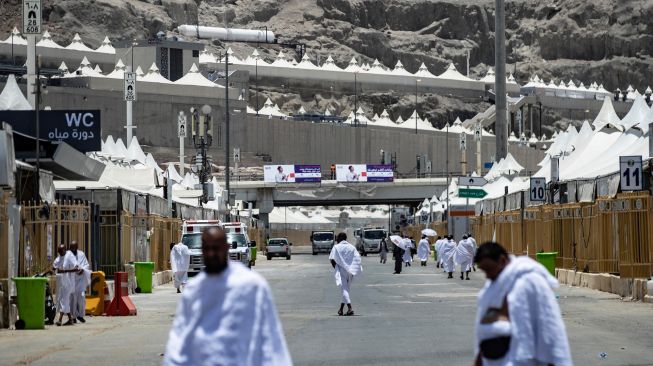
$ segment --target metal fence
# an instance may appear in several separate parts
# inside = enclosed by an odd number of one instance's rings
[[[69,245],[73,240],[77,241],[80,249],[85,252],[88,258],[92,258],[91,231],[91,207],[89,203],[69,201],[57,201],[50,205],[34,202],[23,202],[21,214],[21,226],[19,248],[19,260],[18,271],[19,275],[32,275],[50,268],[56,255],[56,247],[60,244]]]
[[[589,272],[614,273],[626,277],[649,278],[653,273],[653,218],[651,214],[652,198],[648,192],[620,193],[614,198],[601,198],[591,203],[576,203],[535,206],[524,209],[488,214],[471,218],[470,224],[479,242],[495,240],[503,245],[512,253],[534,257],[539,252],[557,252],[556,265],[560,268]]]

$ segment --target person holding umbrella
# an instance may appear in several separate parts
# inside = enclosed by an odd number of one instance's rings
[[[390,241],[394,244],[393,255],[395,262],[394,274],[400,274],[402,270],[403,256],[405,252],[406,246],[404,240],[400,236],[394,235],[390,237]]]

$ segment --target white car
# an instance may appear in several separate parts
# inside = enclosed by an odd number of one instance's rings
[[[268,240],[266,250],[266,254],[267,260],[271,260],[273,256],[274,257],[285,257],[287,261],[291,259],[291,249],[292,243],[289,243],[286,238],[272,238]]]

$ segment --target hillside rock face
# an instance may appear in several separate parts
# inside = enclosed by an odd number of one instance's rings
[[[372,62],[376,59],[391,68],[400,60],[408,71],[414,72],[423,61],[434,73],[441,73],[451,61],[465,74],[468,51],[472,76],[482,76],[494,62],[494,1],[488,0],[145,0],[44,0],[46,25],[57,41],[69,41],[74,33],[79,32],[86,41],[96,47],[105,35],[120,40],[148,37],[161,30],[173,32],[176,26],[184,23],[247,28],[252,29],[266,27],[277,35],[282,42],[305,43],[310,59],[323,61],[330,53],[341,67],[355,55],[360,62]],[[588,83],[596,80],[610,90],[631,85],[642,91],[650,84],[653,73],[653,1],[649,0],[516,0],[507,2],[506,9],[508,70],[523,84],[534,73],[547,80],[551,78]],[[453,101],[439,96],[425,96],[418,106],[441,125],[453,115],[467,115],[486,106],[482,103]],[[371,96],[361,103],[378,114],[382,101],[396,103],[389,106],[405,117],[414,107],[408,99],[397,96]],[[7,20],[0,25],[0,30],[6,34],[14,25],[20,25],[20,0],[5,0],[3,10]],[[320,97],[303,95],[298,91],[284,90],[288,107]],[[236,53],[243,56],[252,52],[253,44],[230,44]],[[261,52],[270,59],[278,52],[279,47],[267,46]],[[207,43],[208,47],[217,51],[223,47],[219,42]],[[270,93],[279,92],[271,89],[258,94]],[[349,96],[339,96],[344,102]]]

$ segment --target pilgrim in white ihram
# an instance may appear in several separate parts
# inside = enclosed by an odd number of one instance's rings
[[[427,241],[426,236],[422,236],[422,238],[418,244],[417,253],[417,255],[421,262],[421,266],[426,266],[426,264],[430,255],[430,244],[428,240]]]
[[[346,241],[346,234],[340,233],[337,238],[338,243],[331,250],[329,258],[334,269],[335,284],[341,288],[342,298],[340,309],[337,315],[354,315],[351,305],[350,292],[351,284],[356,276],[363,272],[360,255],[357,250],[356,247]],[[343,314],[345,303],[348,307],[348,312]]]
[[[188,271],[190,263],[190,252],[187,246],[181,242],[172,247],[170,257],[171,269],[173,273],[173,282],[174,286],[177,290],[177,294],[181,292],[181,287],[186,285],[188,278]]]

